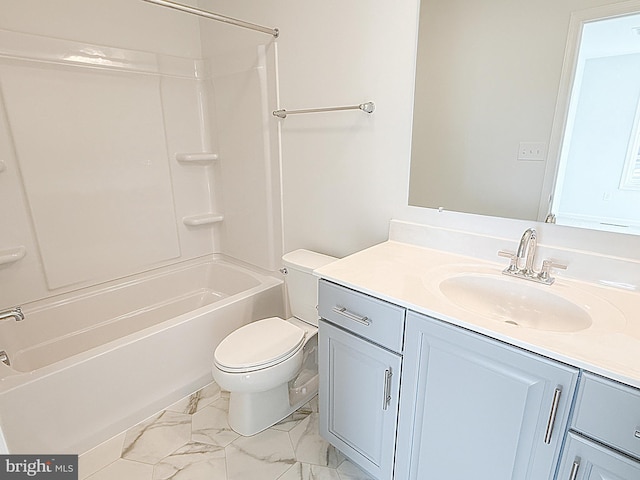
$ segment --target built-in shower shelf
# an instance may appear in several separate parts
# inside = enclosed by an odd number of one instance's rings
[[[214,153],[176,153],[176,160],[181,163],[185,164],[200,165],[209,165],[218,159],[218,154]]]
[[[23,246],[13,248],[4,250],[0,250],[0,265],[4,265],[14,263],[22,259],[26,254],[26,248]]]
[[[201,226],[214,224],[223,221],[224,217],[222,214],[212,213],[207,213],[198,215],[183,217],[183,223],[188,226]]]

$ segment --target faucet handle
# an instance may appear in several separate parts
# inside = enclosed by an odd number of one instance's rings
[[[509,251],[501,250],[497,252],[498,256],[508,258],[510,259],[510,265],[507,267],[506,271],[511,272],[516,272],[517,270],[517,255],[514,253]]]
[[[550,275],[551,268],[566,270],[567,269],[567,265],[557,263],[551,260],[543,260],[542,267],[540,272],[538,278],[545,283],[551,284],[555,280]]]

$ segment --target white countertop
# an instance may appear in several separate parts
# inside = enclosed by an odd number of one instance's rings
[[[573,332],[555,332],[512,325],[478,315],[459,307],[440,293],[437,285],[443,272],[462,271],[466,268],[499,274],[509,262],[493,263],[474,258],[394,241],[387,241],[317,269],[315,273],[321,277],[413,310],[506,342],[525,349],[616,380],[640,389],[640,292],[555,277],[557,282],[550,286],[533,284],[532,288],[546,289],[561,296],[589,299],[584,306],[588,311],[593,300],[596,307],[588,312],[594,321],[589,328]],[[503,276],[506,281],[532,283],[525,280]],[[602,316],[601,311],[609,312]]]

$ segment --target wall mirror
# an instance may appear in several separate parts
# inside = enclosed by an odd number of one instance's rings
[[[640,13],[640,1],[609,3],[604,0],[492,0],[421,0],[409,194],[409,205],[518,219],[544,221],[550,212],[559,224],[627,233],[640,233]]]

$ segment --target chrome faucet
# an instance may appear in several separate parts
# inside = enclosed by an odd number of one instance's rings
[[[8,310],[0,312],[0,320],[8,319],[9,318],[13,318],[17,321],[22,321],[25,317],[22,311],[20,306],[18,306]]]
[[[510,265],[502,271],[503,274],[525,279],[548,285],[551,285],[555,279],[550,276],[551,268],[566,269],[566,265],[559,264],[551,260],[544,260],[540,272],[536,272],[534,268],[535,257],[537,245],[537,231],[533,228],[529,228],[523,233],[516,253],[505,251],[499,251],[497,255],[510,258]]]
[[[534,268],[535,252],[537,245],[537,234],[535,229],[529,228],[522,235],[516,255],[517,258],[516,265],[521,272],[525,275],[535,275]]]

